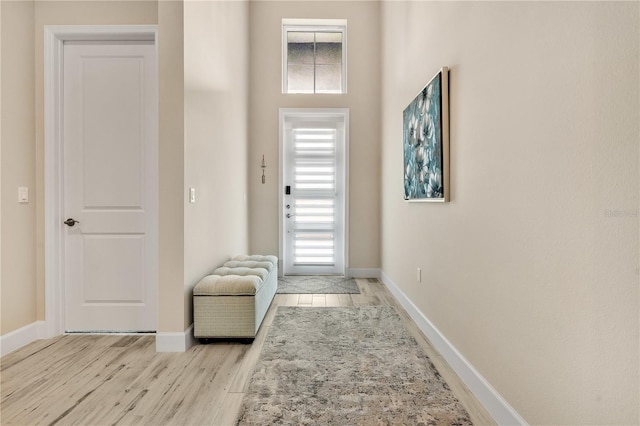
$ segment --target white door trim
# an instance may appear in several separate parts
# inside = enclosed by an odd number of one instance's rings
[[[344,275],[348,275],[349,270],[349,132],[349,108],[279,108],[279,152],[278,205],[278,213],[279,217],[278,221],[279,255],[279,275],[283,276],[284,266],[283,262],[284,248],[283,231],[285,228],[285,218],[283,209],[284,183],[283,169],[284,159],[284,125],[287,117],[292,116],[300,117],[306,115],[310,117],[338,117],[343,118],[345,126],[344,155],[344,181],[345,189],[344,212]]]
[[[158,25],[128,25],[126,26],[45,26],[44,31],[44,167],[45,193],[44,212],[45,300],[45,337],[49,338],[64,333],[64,242],[62,225],[64,204],[63,181],[63,150],[62,119],[63,45],[65,41],[154,41],[157,50]]]

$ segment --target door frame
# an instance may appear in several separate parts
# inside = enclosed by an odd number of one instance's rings
[[[44,274],[45,296],[45,316],[43,333],[45,338],[50,338],[64,333],[65,329],[64,319],[65,315],[64,294],[64,231],[62,224],[64,213],[64,170],[63,166],[64,148],[62,113],[63,109],[63,50],[65,41],[153,41],[156,51],[156,61],[158,60],[157,49],[158,30],[157,25],[110,25],[88,26],[45,26],[44,31],[44,205]],[[158,85],[156,81],[156,98]]]
[[[348,277],[349,265],[349,133],[349,108],[279,108],[279,148],[278,211],[279,217],[278,221],[279,263],[278,268],[279,276],[284,276],[284,241],[283,234],[286,226],[284,218],[284,165],[285,135],[284,128],[285,122],[288,118],[293,116],[303,118],[339,118],[344,120],[345,133],[344,142],[344,212],[344,268],[343,275]]]

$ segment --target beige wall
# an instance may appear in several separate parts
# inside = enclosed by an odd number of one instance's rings
[[[250,252],[264,254],[278,254],[278,192],[279,108],[350,108],[349,206],[350,210],[349,231],[349,255],[351,268],[378,268],[380,264],[380,173],[379,98],[379,6],[377,2],[279,2],[261,1],[251,3],[250,20],[251,36],[250,109],[249,191],[250,197]],[[283,18],[313,18],[348,19],[347,40],[348,95],[285,95],[281,93],[282,82],[281,59],[281,27]],[[260,164],[263,154],[266,162],[266,184],[262,185]]]
[[[190,15],[184,16],[183,1],[62,1],[12,2],[2,1],[4,42],[2,49],[3,121],[12,123],[2,128],[3,265],[2,272],[2,335],[44,318],[44,240],[43,25],[138,24],[159,24],[160,248],[159,331],[176,332],[185,330],[191,322],[191,290],[194,283],[214,265],[234,254],[248,251],[246,194],[248,47],[248,2],[189,3]],[[31,202],[25,206],[16,204],[17,186],[30,186]],[[186,204],[186,182],[198,190],[198,204]],[[185,37],[190,38],[188,53],[190,73],[185,75]],[[208,15],[197,16],[199,8],[207,9]],[[234,164],[229,158],[241,159]]]
[[[2,217],[2,197],[0,194],[0,335],[2,335],[2,288]],[[2,187],[2,142],[1,144],[2,136],[2,101],[1,103],[2,95],[2,56],[0,53],[0,191]],[[2,45],[2,7],[0,4],[0,52]]]
[[[18,2],[3,1],[0,5],[2,12],[2,43],[1,47],[2,63],[2,102],[1,157],[2,236],[1,319],[0,333],[4,334],[34,322],[37,316],[36,307],[36,210],[37,203],[35,158],[36,150],[34,118],[35,114],[34,65],[34,3],[30,1]],[[19,186],[27,186],[30,190],[30,202],[26,204],[17,204],[17,190]]]
[[[184,252],[185,248],[184,233],[184,210],[185,206],[184,179],[184,51],[184,5],[182,0],[160,1],[158,7],[159,40],[158,44],[159,60],[159,215],[160,224],[159,237],[159,259],[160,263],[158,332],[183,332],[186,328],[184,294]]]
[[[183,187],[183,138],[182,113],[175,115],[175,108],[180,108],[183,87],[181,47],[182,43],[182,16],[176,13],[176,3],[148,1],[37,1],[2,1],[2,93],[2,184],[2,318],[1,331],[3,335],[35,321],[44,319],[44,247],[43,80],[43,25],[112,24],[157,24],[160,10],[165,23],[160,28],[160,165],[160,204],[161,278],[159,331],[183,331],[185,327],[183,297],[184,276],[183,253],[184,228],[182,219],[184,194]],[[17,186],[30,186],[30,203],[25,205],[17,204]]]
[[[199,280],[234,255],[248,252],[247,169],[248,135],[248,11],[249,3],[242,1],[216,1],[212,2],[186,2],[184,12],[184,52],[185,164],[184,177],[185,191],[192,186],[196,191],[196,203],[186,203],[184,212],[185,222],[184,245],[185,325],[192,322],[192,288]]]
[[[382,268],[391,279],[520,414],[531,424],[638,424],[639,378],[638,174],[639,142],[639,3],[555,3],[385,2],[382,6]],[[451,126],[451,204],[406,203],[402,199],[402,111],[440,66],[450,66]],[[423,268],[423,283],[416,283],[416,267]]]

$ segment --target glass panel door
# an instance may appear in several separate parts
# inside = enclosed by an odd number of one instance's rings
[[[345,271],[344,249],[345,245],[345,208],[344,150],[345,132],[344,119],[314,119],[306,115],[302,117],[289,117],[285,124],[283,161],[284,205],[281,210],[284,216],[283,237],[284,248],[283,257],[284,274],[336,274],[343,275]]]

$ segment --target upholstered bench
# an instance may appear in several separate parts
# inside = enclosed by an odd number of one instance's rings
[[[277,256],[255,256],[237,256],[201,280],[196,286],[193,293],[194,305],[194,336],[199,339],[218,338],[254,338],[275,295],[277,288]]]

